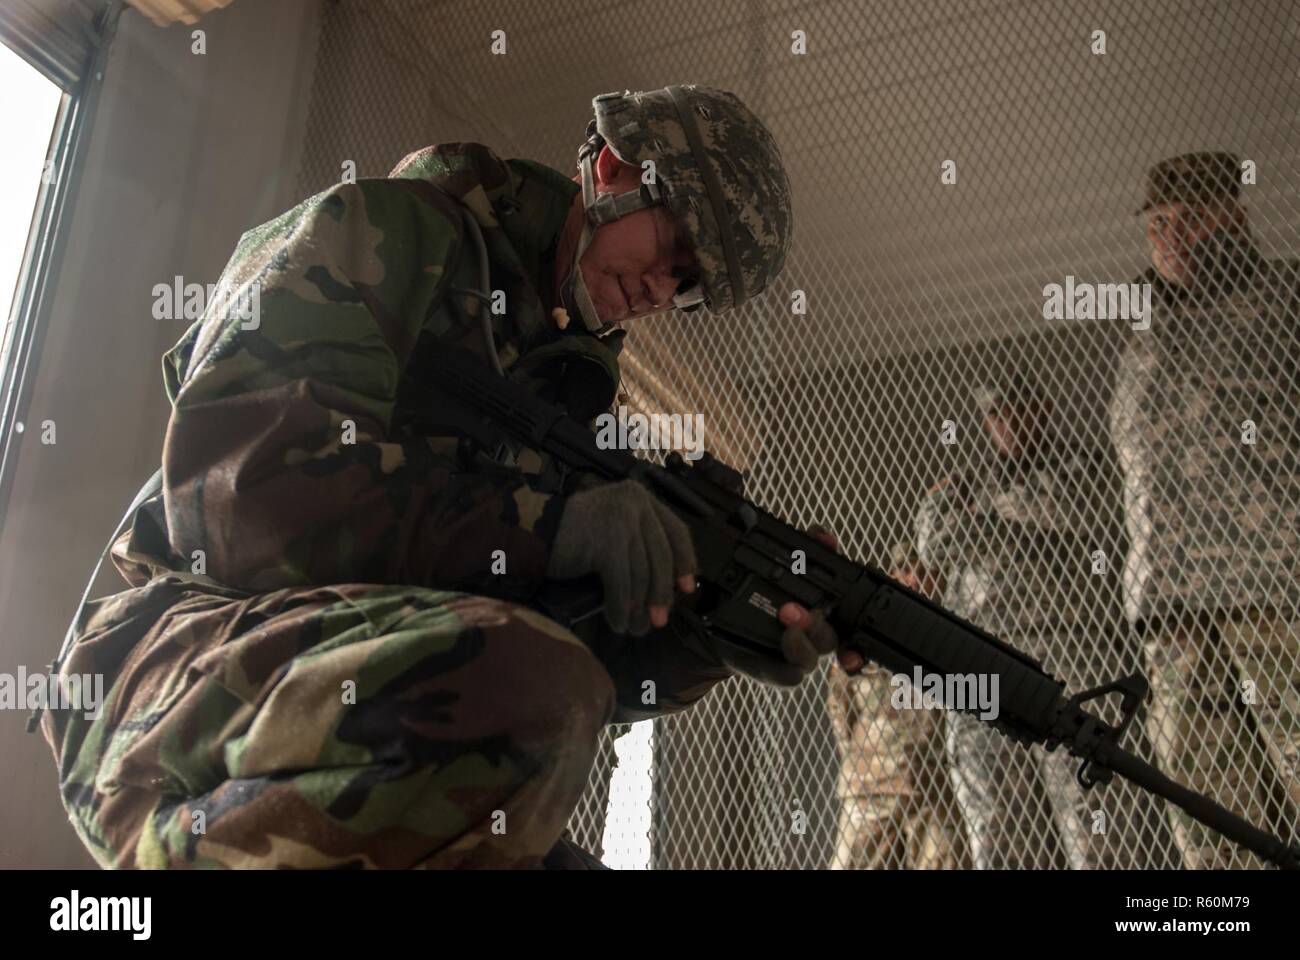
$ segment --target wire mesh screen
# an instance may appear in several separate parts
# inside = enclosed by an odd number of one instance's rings
[[[834,529],[844,552],[893,572],[1047,663],[1074,691],[1135,671],[1153,688],[1126,741],[1172,775],[1296,842],[1300,616],[1296,612],[1298,354],[1295,254],[1300,247],[1300,15],[1292,2],[817,2],[477,4],[372,1],[327,6],[300,183],[303,195],[326,187],[352,159],[360,176],[383,176],[400,156],[429,142],[473,140],[571,172],[594,94],[692,81],[735,91],[766,122],[781,145],[795,197],[794,249],[776,289],[729,316],[659,316],[634,322],[624,355],[624,387],[641,410],[704,414],[706,449],[747,471],[747,494],[788,521]],[[873,669],[853,677],[832,664],[792,692],[732,678],[687,712],[655,721],[649,859],[655,867],[1255,867],[1256,861],[1121,782],[1083,794],[1067,757],[1012,745],[977,722],[925,707],[922,690]],[[613,742],[604,742],[570,830],[592,850],[605,838]],[[1158,163],[1196,151],[1233,155],[1162,166]]]

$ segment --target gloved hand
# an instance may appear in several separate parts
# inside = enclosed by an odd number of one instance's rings
[[[811,673],[826,654],[839,647],[839,638],[820,610],[808,610],[797,604],[783,604],[775,615],[785,626],[785,631],[781,637],[781,652],[785,657],[784,663],[765,657],[752,657],[743,650],[728,654],[725,660],[742,673],[779,687],[796,687]],[[834,550],[839,548],[834,535],[822,526],[809,527],[809,533]]]
[[[696,564],[689,528],[640,483],[631,479],[571,494],[562,512],[547,569],[548,578],[569,579],[594,573],[600,576],[604,593],[606,620],[612,630],[637,636],[667,624],[674,583],[685,593],[694,592]]]
[[[752,653],[742,648],[716,644],[718,657],[732,670],[766,683],[784,687],[795,687],[815,669],[822,656],[836,650],[837,636],[820,611],[810,612],[798,604],[788,602],[778,610],[779,618],[786,628],[782,638],[782,650],[784,662],[768,656]]]
[[[766,683],[786,687],[796,686],[815,669],[821,657],[836,650],[839,639],[821,611],[809,611],[797,603],[790,602],[782,605],[778,612],[778,619],[786,626],[781,643],[784,663],[774,658],[750,653],[742,648],[728,647],[719,650],[719,656],[732,669]],[[834,536],[823,528],[816,526],[807,531],[833,549],[838,549]]]

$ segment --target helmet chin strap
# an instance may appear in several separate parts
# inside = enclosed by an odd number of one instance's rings
[[[584,211],[584,226],[577,245],[571,269],[560,295],[566,309],[575,309],[589,333],[598,337],[604,336],[616,328],[617,324],[601,322],[580,268],[581,258],[592,242],[597,227],[614,221],[631,213],[663,203],[663,195],[657,184],[644,185],[638,190],[617,194],[597,194],[593,169],[593,157],[599,148],[595,140],[589,140],[580,153],[579,163]]]
[[[576,309],[587,330],[595,336],[602,336],[610,332],[614,325],[604,323],[600,320],[586,284],[580,265],[581,257],[590,243],[595,231],[588,220],[584,225],[577,247],[569,278],[566,284],[569,304],[565,305]]]

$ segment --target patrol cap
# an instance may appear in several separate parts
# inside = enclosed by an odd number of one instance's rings
[[[1135,212],[1139,214],[1154,206],[1171,203],[1202,204],[1237,200],[1240,195],[1240,160],[1235,154],[1224,152],[1193,152],[1166,159],[1151,167],[1147,174],[1145,203]]]

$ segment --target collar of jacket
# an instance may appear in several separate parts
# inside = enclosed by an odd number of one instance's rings
[[[504,335],[515,343],[521,354],[552,339],[555,328],[548,314],[554,301],[553,258],[559,235],[580,186],[556,170],[526,159],[503,160],[488,147],[475,143],[449,143],[429,146],[408,155],[389,173],[390,178],[425,180],[466,204],[481,228],[494,272],[503,270],[525,283],[537,298],[536,304],[516,304],[508,314],[515,328]]]
[[[1263,257],[1252,243],[1240,241],[1224,243],[1218,238],[1220,249],[1208,258],[1204,268],[1208,276],[1194,287],[1168,282],[1153,266],[1144,271],[1143,278],[1152,283],[1153,297],[1169,307],[1200,307],[1207,306],[1249,287],[1255,280],[1263,264]],[[1208,240],[1215,243],[1217,235],[1213,235]]]
[[[496,329],[498,351],[509,375],[564,406],[574,416],[584,421],[611,406],[620,381],[617,357],[622,345],[622,330],[598,340],[577,323],[558,331],[549,313],[556,302],[554,260],[560,234],[581,187],[558,171],[527,159],[503,160],[482,144],[456,143],[430,146],[409,155],[390,173],[390,178],[422,180],[463,203],[480,226],[493,270],[493,285],[509,288],[510,308]],[[523,289],[533,296],[516,295]]]

